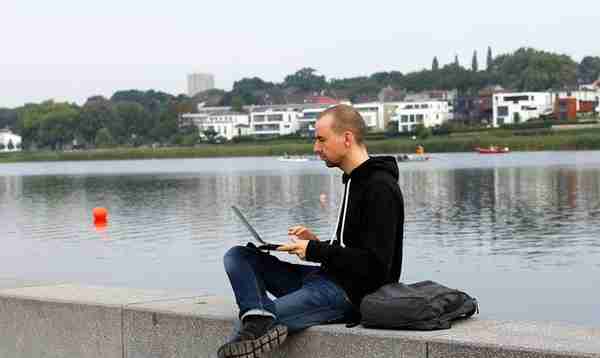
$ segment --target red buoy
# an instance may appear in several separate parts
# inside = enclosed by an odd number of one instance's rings
[[[106,208],[102,207],[97,207],[93,209],[93,215],[94,223],[100,224],[105,223],[107,222],[108,212]]]

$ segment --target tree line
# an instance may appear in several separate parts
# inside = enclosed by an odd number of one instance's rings
[[[137,146],[158,143],[172,145],[192,145],[198,142],[198,130],[194,127],[182,127],[178,121],[180,113],[193,112],[199,102],[208,105],[232,106],[234,110],[243,111],[244,105],[300,103],[309,95],[324,95],[339,99],[349,99],[353,102],[373,101],[389,95],[398,99],[407,93],[429,90],[456,90],[463,96],[475,95],[486,86],[499,85],[511,91],[544,91],[550,89],[575,88],[578,84],[594,82],[600,75],[600,57],[586,56],[578,63],[568,56],[529,48],[521,48],[512,53],[493,56],[492,49],[487,48],[485,67],[480,69],[477,51],[474,51],[469,69],[462,65],[456,55],[453,62],[442,65],[435,56],[430,68],[404,74],[398,71],[377,72],[367,76],[328,79],[314,68],[306,67],[286,76],[281,83],[268,82],[258,77],[243,78],[235,82],[231,91],[216,89],[206,91],[191,98],[185,95],[176,96],[158,91],[127,90],[114,93],[110,99],[98,96],[91,97],[82,105],[49,101],[36,104],[28,104],[14,109],[0,108],[0,128],[9,127],[23,137],[23,147],[28,148],[41,148],[60,149],[66,146],[85,147],[107,147],[119,145]]]
[[[82,106],[69,103],[58,103],[50,100],[37,104],[27,104],[14,110],[13,119],[17,116],[13,127],[17,133],[22,136],[24,148],[62,149],[66,147],[82,148],[99,147],[150,145],[156,143],[175,145],[192,145],[198,141],[198,128],[191,126],[183,127],[178,124],[179,113],[192,112],[193,107],[190,99],[183,95],[176,97],[164,92],[129,90],[117,92],[109,99],[99,96],[90,97]]]

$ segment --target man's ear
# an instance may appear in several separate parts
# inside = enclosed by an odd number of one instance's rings
[[[348,131],[344,132],[344,143],[346,147],[350,147],[351,144],[354,138],[353,139],[353,134],[351,131]]]

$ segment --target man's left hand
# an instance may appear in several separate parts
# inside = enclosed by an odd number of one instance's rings
[[[282,245],[278,247],[277,251],[288,252],[289,254],[293,254],[297,255],[300,259],[305,260],[306,258],[306,249],[310,240],[305,240],[292,238],[292,243]]]

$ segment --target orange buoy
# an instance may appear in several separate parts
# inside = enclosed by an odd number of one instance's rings
[[[102,207],[97,207],[93,209],[93,215],[94,223],[106,223],[107,221],[108,212],[106,208]]]

